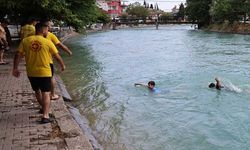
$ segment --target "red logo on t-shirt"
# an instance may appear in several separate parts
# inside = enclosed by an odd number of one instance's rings
[[[31,50],[35,52],[37,52],[41,50],[41,46],[42,44],[38,41],[33,41],[31,45]]]

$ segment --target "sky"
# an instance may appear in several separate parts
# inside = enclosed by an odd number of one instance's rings
[[[147,3],[155,5],[155,3],[157,3],[159,8],[162,10],[167,11],[165,12],[170,12],[172,8],[176,5],[178,9],[180,7],[178,6],[182,3],[185,4],[186,0],[146,0]],[[122,0],[120,1],[124,1],[126,5],[127,4],[137,2],[141,3],[142,5],[144,1],[145,0]]]

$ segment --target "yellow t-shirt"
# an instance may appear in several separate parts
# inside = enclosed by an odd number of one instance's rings
[[[57,36],[50,32],[49,31],[46,37],[46,39],[50,40],[54,45],[56,45],[60,43],[59,38],[58,40]],[[53,64],[53,58],[52,58],[50,63]]]
[[[21,54],[25,56],[26,65],[27,75],[30,77],[51,77],[52,75],[50,65],[51,60],[53,55],[57,53],[58,53],[58,51],[54,44],[52,42],[40,35],[32,35],[34,36],[30,36],[22,40],[19,46],[18,50]]]
[[[56,37],[57,36],[52,33],[50,32],[49,31],[46,37],[46,38],[54,43],[54,45],[56,45],[60,43],[59,39]]]
[[[21,27],[21,29],[20,34],[21,40],[29,36],[34,35],[35,35],[35,26],[33,25],[27,24]]]

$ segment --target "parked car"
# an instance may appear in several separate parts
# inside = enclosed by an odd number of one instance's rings
[[[58,26],[52,26],[50,30],[51,30],[52,33],[56,34],[60,31],[60,27]]]

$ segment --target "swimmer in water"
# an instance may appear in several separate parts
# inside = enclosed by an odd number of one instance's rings
[[[148,85],[145,85],[140,83],[136,83],[133,85],[137,86],[137,85],[146,87],[151,91],[155,91],[156,90],[155,87],[155,82],[154,81],[150,81],[149,80]]]
[[[209,84],[209,88],[216,88],[217,90],[221,90],[221,89],[225,87],[223,86],[222,86],[220,81],[217,77],[215,78],[216,84],[215,83],[211,83]]]

